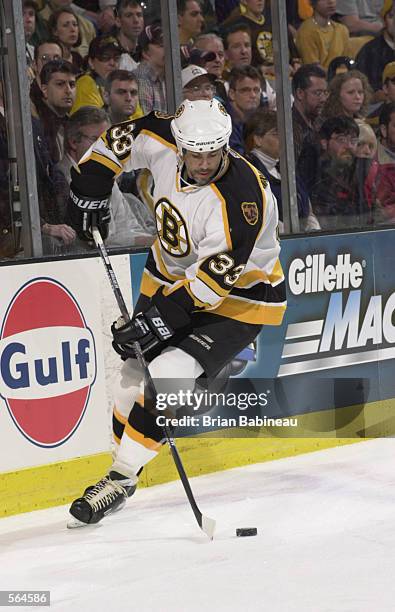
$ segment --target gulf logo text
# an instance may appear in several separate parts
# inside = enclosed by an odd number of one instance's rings
[[[30,280],[18,290],[10,302],[3,320],[0,338],[0,394],[8,409],[10,416],[22,435],[35,445],[46,447],[58,446],[70,438],[81,423],[89,402],[91,388],[96,378],[96,355],[94,337],[86,323],[84,315],[75,298],[65,286],[55,279],[41,277]]]

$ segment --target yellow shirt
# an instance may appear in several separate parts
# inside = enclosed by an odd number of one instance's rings
[[[101,109],[104,105],[104,100],[100,89],[91,75],[85,74],[77,79],[76,88],[76,97],[72,108],[70,114],[74,114],[78,109],[84,106],[93,106]]]
[[[331,21],[329,26],[323,27],[319,26],[312,17],[303,22],[297,32],[296,39],[296,45],[303,63],[313,63],[317,62],[326,70],[333,59],[338,56],[347,56],[349,53],[349,33],[347,28],[342,24]]]
[[[130,118],[131,120],[135,120],[140,118],[144,116],[143,111],[140,105],[140,103],[139,102],[134,113]]]

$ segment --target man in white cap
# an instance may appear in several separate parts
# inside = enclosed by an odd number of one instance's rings
[[[215,85],[215,76],[210,74],[202,67],[195,65],[189,65],[181,71],[181,76],[183,92],[183,98],[191,101],[200,100],[211,100],[214,96],[216,88]]]

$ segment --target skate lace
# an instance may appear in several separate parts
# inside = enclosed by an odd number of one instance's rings
[[[117,482],[113,481],[108,478],[104,478],[98,482],[90,492],[85,495],[85,499],[86,499],[94,511],[97,511],[105,508],[108,504],[112,502],[120,495],[128,496],[124,487]]]

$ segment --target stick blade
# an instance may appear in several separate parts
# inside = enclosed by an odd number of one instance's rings
[[[216,521],[213,519],[209,517],[202,515],[201,528],[206,534],[211,541],[213,538],[216,525]]]

